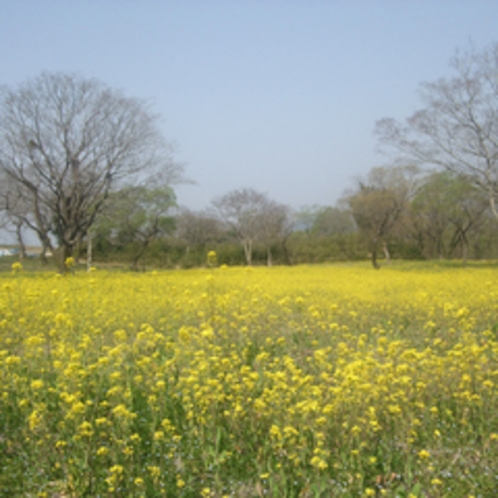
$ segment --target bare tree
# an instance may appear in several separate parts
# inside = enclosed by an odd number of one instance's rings
[[[208,243],[220,238],[220,221],[213,215],[206,211],[195,212],[186,208],[181,208],[176,219],[176,229],[175,234],[177,238],[185,244],[187,255],[192,247],[203,247]]]
[[[293,226],[293,221],[291,217],[291,211],[289,207],[267,198],[260,213],[260,226],[258,238],[265,246],[267,255],[267,266],[273,266],[273,260],[272,247],[278,245],[282,248],[285,262],[290,265],[288,252],[286,244],[288,238],[292,232]]]
[[[62,270],[66,258],[72,255],[74,247],[86,234],[112,191],[124,180],[129,181],[134,174],[135,181],[147,172],[160,171],[172,180],[178,180],[182,168],[171,161],[169,147],[158,130],[156,116],[151,113],[144,102],[127,97],[97,81],[85,79],[73,75],[45,73],[13,89],[5,87],[0,90],[0,167],[18,187],[30,210],[28,218],[32,223],[43,245],[51,245],[52,235],[58,241],[59,263]]]
[[[243,247],[247,264],[251,266],[252,262],[253,245],[262,237],[262,222],[264,218],[264,210],[269,200],[266,194],[261,193],[251,188],[245,188],[232,190],[223,196],[216,199],[212,203],[216,211],[220,217],[234,232]]]
[[[496,205],[498,191],[498,42],[479,52],[472,48],[464,53],[457,53],[451,61],[454,77],[421,84],[421,95],[424,106],[407,119],[405,123],[401,123],[391,118],[386,118],[376,123],[376,132],[382,144],[393,148],[404,156],[404,160],[420,164],[437,165],[455,173],[465,178],[485,192],[494,216],[498,218]]]

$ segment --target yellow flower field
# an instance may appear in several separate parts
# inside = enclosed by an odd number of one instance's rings
[[[486,265],[464,268],[404,263],[376,272],[365,264],[282,268],[217,268],[137,274],[99,271],[61,276],[49,273],[26,273],[17,265],[11,274],[0,274],[0,488],[5,496],[178,497],[337,497],[370,496],[415,497],[498,497],[498,267]]]

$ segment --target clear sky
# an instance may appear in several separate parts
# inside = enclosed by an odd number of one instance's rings
[[[235,188],[252,187],[269,194],[274,199],[297,208],[313,204],[332,205],[351,184],[352,179],[385,162],[375,151],[374,122],[388,115],[402,120],[418,107],[417,85],[449,74],[448,61],[458,47],[468,48],[470,40],[479,49],[497,40],[498,2],[494,0],[99,0],[0,0],[0,83],[14,86],[45,71],[76,72],[83,76],[97,78],[130,96],[151,100],[153,110],[160,114],[164,136],[177,144],[176,160],[186,164],[187,173],[198,185],[177,188],[179,204],[195,209],[207,207],[212,199]]]

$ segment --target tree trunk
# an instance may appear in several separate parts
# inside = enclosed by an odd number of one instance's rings
[[[41,251],[39,256],[40,260],[43,265],[47,265],[48,263],[47,256],[47,252],[48,248],[46,243],[42,238],[41,243]]]
[[[133,271],[137,271],[138,267],[138,263],[141,258],[145,252],[150,242],[150,240],[145,240],[138,252],[135,255],[129,268]]]
[[[372,245],[371,254],[371,259],[372,265],[374,269],[378,270],[381,268],[380,267],[377,261],[377,242],[376,242]]]
[[[270,267],[273,265],[272,253],[271,252],[271,248],[268,244],[267,249],[267,266]]]
[[[438,256],[439,259],[442,260],[444,256],[443,255],[443,246],[442,239],[440,238],[437,239],[436,249]]]
[[[90,271],[92,264],[92,236],[90,230],[87,234],[87,257],[86,261],[87,271]]]
[[[68,269],[66,263],[67,259],[72,257],[74,246],[63,242],[57,252],[57,257],[59,272],[62,273],[66,273]]]
[[[469,245],[468,239],[467,238],[465,232],[461,233],[462,253],[462,262],[463,266],[466,266],[468,261]]]
[[[380,268],[379,263],[378,265],[377,258],[376,249],[373,249],[371,255],[371,259],[372,265],[374,269],[379,270]]]
[[[47,253],[49,250],[53,257],[56,257],[56,253],[48,236],[47,236],[40,231],[37,232],[41,245],[41,251],[39,256],[41,261],[43,265],[48,265]]]
[[[73,255],[72,253],[72,255],[75,260],[75,264],[79,264],[80,263],[81,245],[81,237],[82,236],[78,235],[77,239],[74,245]]]
[[[56,253],[50,239],[49,230],[44,218],[40,209],[39,202],[38,192],[36,188],[31,189],[34,196],[34,209],[35,223],[33,224],[29,223],[25,217],[25,220],[31,228],[35,230],[40,240],[42,246],[42,250],[40,254],[40,260],[45,266],[48,262],[46,254],[49,249],[53,257],[56,257]]]
[[[489,190],[489,202],[493,216],[497,219],[498,219],[498,212],[496,208],[496,205],[494,196],[494,192],[492,187],[490,187]]]
[[[292,264],[290,260],[289,252],[287,247],[286,240],[284,241],[282,241],[282,247],[284,263],[289,266]]]
[[[16,235],[19,247],[19,259],[24,259],[26,256],[26,249],[22,233],[22,225],[20,224],[16,224]]]
[[[247,265],[250,266],[252,265],[252,242],[253,241],[249,240],[248,241],[244,241],[243,246]]]
[[[388,249],[387,243],[384,241],[382,247],[384,254],[386,262],[388,265],[391,263],[391,259],[389,250]]]

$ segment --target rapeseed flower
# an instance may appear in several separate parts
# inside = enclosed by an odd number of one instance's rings
[[[333,480],[346,493],[369,496],[381,465],[401,474],[408,461],[423,493],[430,494],[435,485],[444,493],[444,470],[452,466],[454,476],[467,470],[485,488],[491,463],[498,455],[496,434],[498,351],[495,329],[497,281],[494,268],[447,270],[411,272],[394,268],[375,275],[360,267],[306,267],[209,270],[133,275],[112,273],[76,274],[70,279],[49,276],[7,275],[0,290],[0,408],[5,454],[15,462],[19,448],[55,483],[64,468],[68,488],[82,495],[91,483],[95,494],[114,493],[133,496],[153,486],[174,496],[182,490],[195,495],[220,496],[241,490],[254,495],[278,488],[280,475],[285,475],[297,495],[307,486],[322,487]],[[42,488],[41,477],[33,476],[28,494]],[[97,462],[92,469],[80,467],[80,461]],[[477,484],[464,484],[469,492],[478,493]],[[391,481],[386,480],[381,491],[390,492]]]

